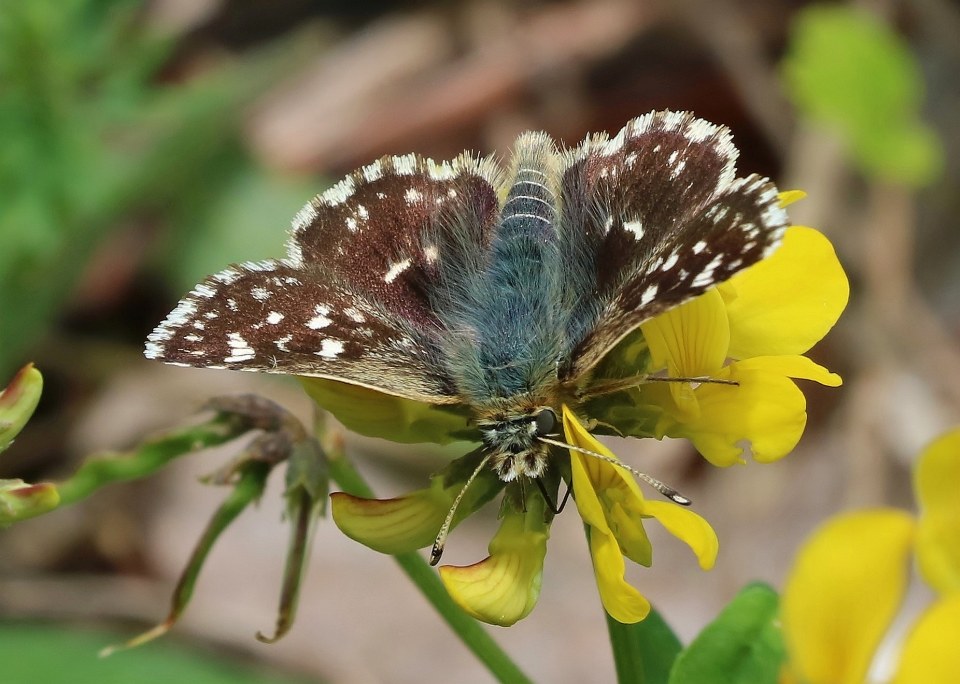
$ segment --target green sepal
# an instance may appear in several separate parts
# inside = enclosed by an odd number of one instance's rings
[[[234,470],[236,480],[231,492],[214,514],[194,549],[173,593],[170,610],[166,618],[158,625],[123,644],[107,647],[101,651],[101,656],[107,656],[119,650],[137,647],[162,636],[174,626],[189,603],[199,574],[214,544],[221,534],[247,506],[259,499],[265,487],[267,478],[274,464],[261,460],[249,459]]]
[[[778,621],[779,597],[775,590],[761,582],[747,585],[677,658],[669,678],[669,684],[776,684],[785,658],[785,649]]]
[[[4,451],[26,424],[32,415],[39,401],[42,392],[43,382],[41,373],[31,364],[27,364],[16,374],[9,384],[0,394],[0,452]]]
[[[369,388],[323,378],[298,377],[306,392],[320,407],[329,412],[349,430],[365,436],[381,438],[400,443],[431,443],[446,444],[458,441],[479,442],[479,432],[469,424],[469,414],[463,406],[430,404],[383,393]]]
[[[316,439],[308,438],[294,444],[288,462],[286,474],[286,515],[291,526],[278,611],[274,634],[269,637],[258,631],[256,638],[265,643],[274,643],[285,635],[293,626],[299,599],[301,583],[309,560],[311,543],[317,522],[325,513],[329,487],[329,469],[326,457]]]
[[[644,406],[639,403],[640,393],[634,388],[597,395],[585,402],[583,412],[597,423],[589,427],[592,433],[619,436],[631,436],[641,438],[656,436],[656,427],[662,408],[655,405]],[[606,382],[637,376],[639,385],[641,377],[652,371],[649,348],[639,326],[626,336],[604,356],[592,373],[586,388],[587,393]]]

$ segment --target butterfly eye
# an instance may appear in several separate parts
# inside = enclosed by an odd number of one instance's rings
[[[549,408],[543,408],[535,417],[534,421],[536,429],[536,435],[541,436],[551,434],[555,429],[557,425],[557,417],[555,412]]]

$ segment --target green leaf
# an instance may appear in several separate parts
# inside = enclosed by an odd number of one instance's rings
[[[670,674],[669,684],[776,684],[785,653],[778,618],[779,597],[773,589],[764,584],[757,583],[746,586],[720,614],[717,618],[700,633],[690,646],[679,655]]]
[[[649,615],[643,620],[634,624],[623,624],[606,615],[607,623],[613,650],[618,679],[621,684],[629,683],[644,684],[666,684],[672,666],[681,649],[681,642],[656,610],[651,609]]]
[[[284,676],[243,660],[224,658],[222,653],[206,652],[199,648],[185,648],[172,643],[161,643],[106,659],[97,658],[95,654],[104,644],[116,638],[116,634],[79,627],[11,622],[0,622],[0,681],[16,684],[55,684],[63,681],[72,684],[168,684],[172,682],[199,684],[304,684],[307,680]]]
[[[844,137],[855,160],[866,174],[911,185],[922,185],[934,179],[942,168],[941,148],[934,133],[919,120],[924,86],[920,69],[907,44],[883,22],[865,11],[842,5],[816,5],[801,11],[794,22],[791,40],[782,68],[786,88],[796,107],[808,118],[833,127]]]

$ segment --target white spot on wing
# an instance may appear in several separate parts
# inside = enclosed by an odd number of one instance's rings
[[[372,182],[378,180],[383,174],[383,167],[381,159],[363,168],[362,173],[367,182]]]
[[[684,133],[685,137],[692,142],[699,143],[716,134],[721,130],[718,126],[702,119],[696,119],[689,124]]]
[[[267,316],[266,321],[268,324],[275,325],[281,322],[285,317],[282,313],[275,311],[271,311]]]
[[[668,271],[678,262],[679,258],[676,253],[672,253],[667,258],[662,267],[662,271]]]
[[[330,313],[329,307],[320,304],[315,306],[314,310],[316,315],[307,322],[306,326],[311,329],[315,330],[323,328],[331,324],[332,320],[326,316]]]
[[[674,165],[671,171],[671,179],[676,179],[679,177],[686,165],[686,160],[681,160],[676,164]]]
[[[706,248],[707,244],[705,241],[701,240],[696,243],[693,247],[692,250],[695,255],[699,254]]]
[[[213,279],[222,284],[227,285],[231,284],[241,277],[242,273],[231,268],[229,268],[214,275]]]
[[[256,354],[255,350],[251,348],[247,342],[239,333],[232,332],[227,335],[227,344],[231,349],[231,353],[223,359],[224,363],[232,363],[246,361],[253,359]]]
[[[395,172],[399,175],[411,175],[415,173],[416,169],[416,155],[411,153],[406,155],[393,157],[392,160]]]
[[[216,293],[216,290],[208,285],[201,283],[196,286],[192,292],[196,296],[209,299],[213,297]]]
[[[156,359],[163,355],[164,350],[164,346],[154,341],[148,341],[145,346],[144,355],[147,359]]]
[[[320,197],[324,203],[330,206],[337,206],[343,203],[352,196],[355,190],[355,182],[352,176],[348,176],[323,193]]]
[[[422,195],[419,191],[414,188],[408,188],[404,194],[405,200],[408,205],[412,205],[422,200]]]
[[[402,261],[392,264],[384,276],[384,282],[391,283],[412,264],[410,259],[404,259]]]
[[[714,276],[715,269],[723,262],[723,254],[717,254],[694,279],[691,284],[694,287],[703,287],[712,285],[715,279]]]
[[[644,234],[643,226],[641,221],[637,220],[635,221],[629,221],[624,223],[623,226],[624,230],[633,233],[636,240],[640,240]]]
[[[191,300],[182,300],[174,310],[168,315],[167,319],[164,323],[164,326],[175,328],[182,326],[196,313],[196,305]]]
[[[642,293],[640,305],[645,306],[652,302],[656,296],[659,288],[657,284],[652,284]]]
[[[262,287],[256,286],[250,289],[251,296],[258,301],[265,301],[271,297],[272,293]]]
[[[332,359],[337,358],[344,349],[344,343],[340,340],[330,338],[326,338],[321,341],[321,349],[313,353],[324,358]]]
[[[317,216],[317,209],[314,204],[316,198],[306,204],[294,217],[292,221],[292,226],[294,234],[298,234],[304,230],[316,220]]]

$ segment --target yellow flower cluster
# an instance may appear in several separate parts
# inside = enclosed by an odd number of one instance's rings
[[[917,514],[889,507],[842,514],[828,521],[809,539],[799,553],[784,590],[781,612],[784,634],[790,658],[781,679],[784,684],[863,684],[875,663],[878,647],[897,615],[909,581],[911,558],[915,559],[922,578],[936,596],[915,622],[900,646],[899,658],[891,677],[882,672],[883,680],[899,684],[947,684],[960,681],[960,526],[960,429],[953,430],[934,442],[921,454],[914,473],[915,494],[920,508]]]

